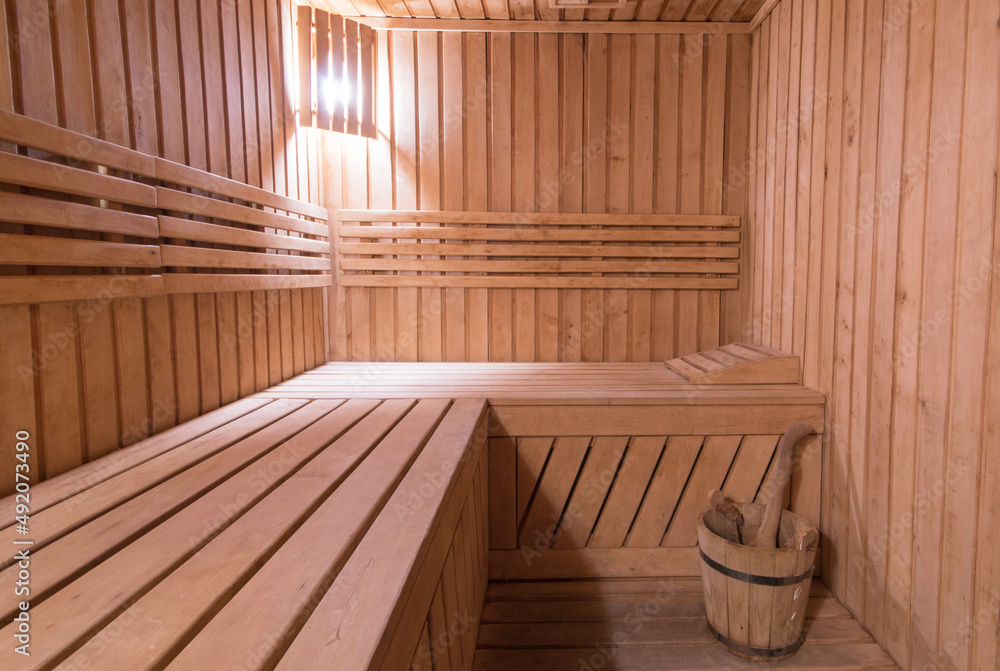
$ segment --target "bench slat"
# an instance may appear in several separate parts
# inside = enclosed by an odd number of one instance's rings
[[[385,404],[378,411],[378,401],[347,401],[274,453],[279,463],[290,469],[308,460],[305,466],[273,490],[263,499],[105,627],[116,632],[115,645],[109,649],[98,635],[70,657],[67,663],[94,669],[141,669],[154,665],[211,610],[220,599],[226,600],[239,588],[246,576],[264,561],[285,536],[331,487],[336,487],[377,438],[383,426],[405,410],[406,403]],[[358,442],[358,450],[345,450],[344,444]],[[268,470],[268,479],[277,480],[276,474]],[[152,617],[142,617],[144,613],[157,613]]]
[[[330,585],[331,576],[336,576],[376,515],[388,513],[384,507],[400,479],[434,432],[451,402],[420,401],[378,444],[357,468],[242,589],[185,648],[167,669],[226,668],[248,648],[271,636],[279,655],[297,632],[301,618]],[[262,660],[258,668],[270,668],[270,660]],[[251,609],[256,615],[249,623],[245,615]],[[315,547],[324,547],[323,553],[314,552]],[[383,423],[382,432],[392,423]]]
[[[134,537],[161,522],[156,532],[164,527],[163,520],[182,507],[198,500],[200,496],[313,422],[323,413],[335,407],[339,402],[317,401],[307,405],[175,476],[144,492],[43,547],[33,551],[34,558],[46,568],[32,576],[32,595],[40,596],[69,579],[85,571]],[[14,564],[0,574],[0,585],[5,589],[0,598],[0,620],[13,614],[18,600],[13,589],[16,573]],[[207,520],[218,513],[220,509],[212,507],[202,517],[189,520],[188,534],[199,532]],[[167,539],[163,550],[179,541]],[[187,549],[187,534],[178,542]]]
[[[241,417],[270,403],[268,399],[257,397],[246,397],[177,426],[173,427],[133,445],[126,450],[119,450],[64,473],[32,486],[31,499],[33,517],[55,504],[104,481]],[[14,495],[0,500],[0,509],[13,509]]]
[[[194,464],[213,455],[304,405],[305,401],[297,400],[270,404],[141,463],[131,469],[110,478],[31,516],[31,534],[36,552],[49,543],[102,514],[156,486]],[[9,545],[17,536],[12,526],[0,532],[0,541]],[[13,560],[3,556],[0,566],[7,567]]]
[[[467,448],[476,440],[485,408],[485,400],[462,399],[456,402],[338,576],[276,668],[283,671],[319,668],[360,669],[377,668],[388,644],[382,633],[393,631],[409,598],[423,604],[422,613],[426,613],[450,544],[434,541],[452,537],[481,454],[480,450],[468,459]],[[426,494],[427,483],[446,483],[432,488],[430,496]],[[330,631],[338,630],[338,638],[331,640]]]

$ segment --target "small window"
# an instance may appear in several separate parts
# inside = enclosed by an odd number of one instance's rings
[[[375,34],[370,26],[307,6],[299,6],[298,10],[299,120],[300,125],[372,138],[376,136],[374,120],[375,84],[374,68],[376,43]]]

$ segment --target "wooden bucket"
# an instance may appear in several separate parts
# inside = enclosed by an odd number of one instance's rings
[[[757,661],[776,661],[792,656],[802,644],[802,631],[810,590],[816,550],[785,549],[780,547],[783,542],[801,530],[814,528],[803,518],[788,511],[782,511],[779,530],[779,548],[772,550],[755,548],[730,542],[717,535],[707,527],[704,514],[699,520],[698,533],[702,564],[704,597],[709,628],[715,638],[731,652],[741,657]],[[758,528],[764,512],[764,505],[750,503],[734,503],[744,517],[742,539],[752,538]]]

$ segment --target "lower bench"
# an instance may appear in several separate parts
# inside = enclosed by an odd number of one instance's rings
[[[0,634],[10,642],[23,623],[13,620],[27,600],[30,657],[15,652],[12,645],[0,647],[0,668],[9,669],[309,669],[405,669],[444,636],[458,667],[468,665],[475,647],[476,627],[487,582],[486,407],[484,400],[278,400],[246,399],[33,488],[29,534],[20,537],[13,526],[0,530],[0,543],[27,540],[30,595],[14,595],[21,567],[9,557],[0,561]]]

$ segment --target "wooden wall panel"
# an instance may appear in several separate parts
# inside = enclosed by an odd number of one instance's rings
[[[44,3],[27,0],[4,0],[0,17],[0,107],[78,132],[316,204],[319,200],[317,181],[297,177],[299,142],[284,81],[283,46],[290,49],[289,0],[240,0],[216,6],[185,0]],[[5,306],[0,321],[3,343],[3,430],[11,435],[22,428],[33,434],[33,476],[50,477],[312,366],[327,346],[323,340],[323,290],[308,288],[263,292],[259,301],[248,292],[127,298],[111,294],[87,301]],[[126,235],[46,229],[45,235],[133,243]],[[0,496],[13,490],[13,469],[1,468]],[[0,233],[20,233],[23,226],[5,223],[0,211]],[[0,275],[24,275],[24,267],[4,265]],[[66,269],[55,272],[91,274],[94,269]],[[307,148],[310,131],[299,131]],[[261,372],[275,370],[273,380]]]
[[[748,234],[752,241],[752,300],[745,305],[744,328],[754,342],[791,350],[803,357],[803,382],[828,395],[823,498],[824,576],[831,588],[904,668],[996,669],[1000,602],[1000,556],[996,551],[998,517],[997,472],[998,307],[1000,303],[997,198],[1000,36],[996,29],[1000,8],[988,0],[937,3],[914,0],[782,1],[752,36],[751,143]]]
[[[323,134],[324,170],[344,176],[326,195],[326,207],[514,211],[700,213],[743,213],[742,183],[746,148],[750,41],[743,36],[476,34],[379,31],[379,134],[375,140]],[[330,321],[338,325],[329,356],[335,360],[422,360],[567,361],[660,360],[739,339],[744,291],[410,288],[339,287],[331,292]]]

